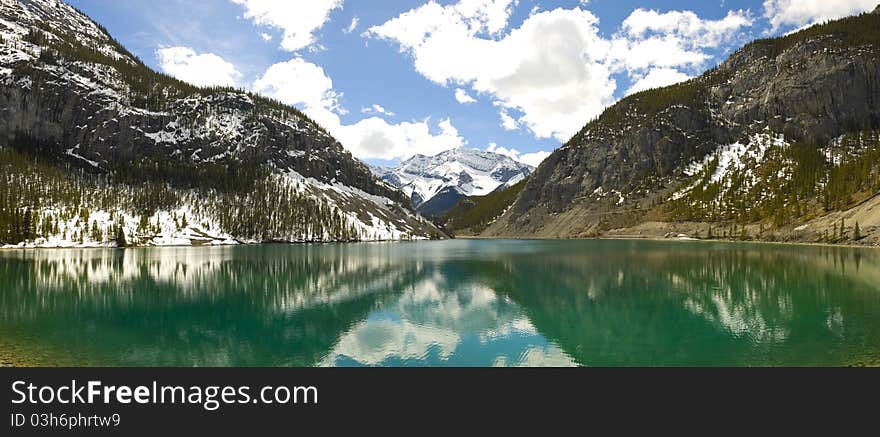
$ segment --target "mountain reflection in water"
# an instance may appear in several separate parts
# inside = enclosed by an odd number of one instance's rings
[[[80,250],[1,251],[0,260],[0,357],[15,364],[113,366],[460,366],[679,365],[824,365],[877,364],[880,346],[880,258],[877,250],[764,245],[630,241],[450,241],[413,243]]]

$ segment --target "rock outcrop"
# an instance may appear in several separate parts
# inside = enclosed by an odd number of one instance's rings
[[[687,167],[706,158],[726,146],[762,133],[782,134],[788,142],[806,142],[822,148],[845,133],[868,132],[880,128],[880,14],[876,11],[807,29],[781,38],[755,41],[735,53],[719,66],[691,81],[629,96],[607,110],[551,156],[537,169],[510,210],[486,231],[486,235],[563,237],[595,235],[605,229],[635,225],[691,178]]]

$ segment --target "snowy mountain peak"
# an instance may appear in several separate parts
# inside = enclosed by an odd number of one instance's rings
[[[455,148],[434,156],[416,155],[394,168],[372,167],[375,174],[393,186],[402,190],[412,199],[413,205],[423,213],[431,215],[441,214],[453,206],[463,197],[485,195],[504,187],[515,184],[531,174],[534,168],[526,164],[515,161],[506,155],[466,148]]]
[[[4,17],[15,18],[11,20],[3,20],[4,32],[18,33],[22,36],[35,28],[43,30],[47,38],[56,39],[62,36],[68,36],[74,38],[77,43],[90,48],[106,56],[133,64],[137,61],[109,35],[105,29],[75,8],[60,0],[1,0],[0,8]]]

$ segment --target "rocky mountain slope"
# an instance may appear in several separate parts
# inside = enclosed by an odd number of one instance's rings
[[[434,216],[442,214],[454,206],[462,199],[469,196],[484,196],[497,190],[514,185],[530,175],[534,168],[526,164],[518,162],[504,155],[467,148],[457,148],[432,156],[417,155],[403,162],[395,168],[373,168],[374,173],[389,184],[400,189],[411,198],[413,205],[422,213]]]
[[[228,88],[198,88],[150,70],[112,38],[102,27],[64,2],[55,0],[2,0],[0,10],[0,148],[34,159],[6,172],[8,186],[14,170],[19,170],[18,189],[36,189],[40,183],[33,170],[61,169],[71,180],[57,186],[102,187],[108,184],[121,193],[146,193],[124,208],[120,205],[95,205],[83,200],[59,196],[54,204],[27,203],[13,193],[0,202],[0,244],[57,245],[111,245],[115,241],[83,238],[83,226],[122,232],[129,243],[150,244],[224,243],[231,242],[371,240],[437,236],[437,229],[410,210],[409,200],[393,187],[379,180],[323,129],[296,110],[269,99]],[[253,195],[254,184],[264,186],[266,199],[288,199],[287,203],[271,203],[281,211],[269,211]],[[155,191],[154,184],[168,189],[174,200],[144,203],[142,196]],[[222,218],[213,199],[225,198],[236,213]],[[307,205],[316,212],[309,218],[289,211]],[[73,241],[61,230],[69,224],[81,241]],[[190,219],[188,227],[170,220],[186,213]],[[269,220],[253,215],[249,202]],[[36,160],[42,166],[23,171]],[[92,214],[79,214],[80,209],[92,210]],[[153,224],[138,228],[139,221]]]
[[[880,125],[880,8],[872,13],[818,25],[784,37],[755,41],[733,54],[723,64],[688,82],[631,95],[609,108],[548,158],[536,171],[508,211],[488,228],[486,236],[584,237],[609,234],[624,235],[646,223],[659,223],[654,233],[669,232],[670,224],[693,223],[685,233],[706,235],[714,224],[716,235],[739,236],[743,238],[841,241],[828,225],[811,225],[815,219],[850,210],[880,192],[878,129]],[[860,224],[861,237],[879,231],[880,221]],[[856,224],[843,222],[851,238]]]

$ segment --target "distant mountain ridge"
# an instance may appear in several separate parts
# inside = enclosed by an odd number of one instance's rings
[[[372,167],[373,172],[387,183],[401,190],[410,197],[413,205],[419,211],[428,215],[440,215],[456,205],[461,199],[471,196],[482,196],[516,184],[530,175],[535,167],[516,161],[505,155],[463,147],[445,151],[434,156],[416,155],[393,168],[381,167]]]

